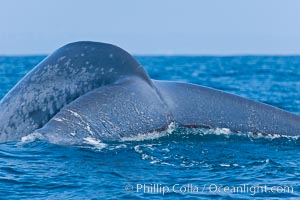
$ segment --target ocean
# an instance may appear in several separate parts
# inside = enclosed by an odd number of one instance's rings
[[[283,198],[300,199],[300,138],[295,137],[269,136],[247,133],[234,133],[227,129],[200,129],[184,128],[173,125],[165,131],[118,141],[82,146],[60,146],[37,140],[24,142],[20,141],[0,144],[0,199],[136,199],[140,198],[149,199],[207,199],[211,198],[220,199],[279,199]],[[137,60],[143,65],[152,79],[182,81],[208,86],[258,101],[270,104],[300,115],[300,56],[227,56],[223,57],[213,56],[136,56]],[[0,57],[0,99],[4,96],[25,74],[44,58],[44,56],[34,56],[12,57]],[[186,103],[190,101],[187,96]]]

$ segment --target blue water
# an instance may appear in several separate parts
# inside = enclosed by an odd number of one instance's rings
[[[209,130],[201,129],[187,129],[176,127],[169,133],[159,133],[154,137],[138,137],[131,140],[114,142],[93,146],[58,146],[41,141],[5,143],[0,145],[0,198],[7,199],[135,199],[139,198],[152,199],[180,199],[192,197],[202,199],[214,198],[218,199],[260,199],[268,197],[275,199],[287,197],[291,199],[300,199],[300,139],[294,138],[264,136],[245,134],[238,135],[224,129]],[[189,82],[208,86],[216,88],[279,107],[300,115],[300,57],[235,57],[146,57],[137,57],[153,79],[175,80]],[[31,57],[0,57],[0,98],[4,96],[25,74],[44,58],[42,55]]]

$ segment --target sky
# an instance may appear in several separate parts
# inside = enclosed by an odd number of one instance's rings
[[[222,55],[245,54],[300,54],[300,0],[181,0],[88,0],[28,0],[24,1],[16,0],[0,0],[0,55],[19,55],[48,54],[67,43],[84,40],[111,43],[121,47],[133,54],[140,55]]]

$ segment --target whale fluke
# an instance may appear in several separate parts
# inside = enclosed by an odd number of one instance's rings
[[[23,136],[28,134],[44,125],[63,107],[82,95],[96,88],[107,85],[119,82],[126,78],[137,77],[146,81],[150,81],[148,75],[136,60],[129,54],[120,48],[110,44],[93,42],[75,42],[62,47],[46,58],[25,76],[0,102],[0,141],[7,141],[16,140]]]
[[[300,135],[300,120],[299,116],[271,106],[207,87],[185,83],[151,80],[146,72],[130,54],[118,47],[109,44],[94,42],[75,42],[62,47],[46,58],[31,71],[0,101],[0,142],[15,141],[33,132],[42,135],[44,139],[54,143],[65,144],[82,144],[85,138],[90,137],[99,140],[117,140],[123,137],[133,136],[142,133],[149,133],[166,129],[170,123],[176,123],[183,126],[191,127],[228,128],[234,131],[251,132],[258,132],[264,134]]]
[[[155,81],[155,85],[161,93],[173,116],[177,124],[190,127],[199,126],[214,128],[228,128],[234,131],[248,132],[268,134],[290,135],[291,136],[300,135],[300,117],[296,115],[275,107],[262,103],[257,102],[235,95],[207,87],[185,83],[162,81]]]

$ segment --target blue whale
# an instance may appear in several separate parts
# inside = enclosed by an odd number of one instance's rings
[[[47,141],[60,144],[82,144],[87,137],[102,141],[117,140],[123,137],[129,137],[144,133],[150,134],[154,131],[165,130],[172,123],[187,127],[228,128],[235,131],[294,136],[300,135],[300,116],[288,112],[272,106],[250,100],[214,89],[192,84],[177,82],[152,80],[138,62],[128,53],[122,49],[110,44],[94,42],[75,42],[62,47],[46,58],[24,77],[0,102],[0,142],[16,141],[29,134],[34,133],[41,135]]]

